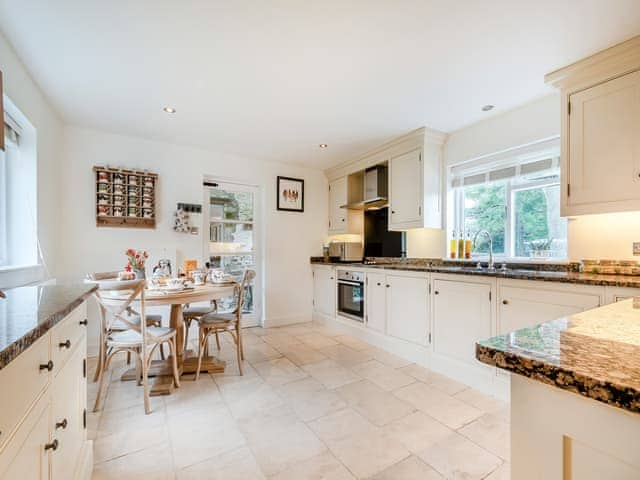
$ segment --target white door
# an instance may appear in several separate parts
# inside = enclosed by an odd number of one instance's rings
[[[415,150],[392,158],[389,163],[390,187],[390,208],[389,223],[390,227],[420,226],[422,217],[422,206],[424,202],[422,195],[422,179],[421,150]]]
[[[424,345],[428,343],[429,328],[428,307],[429,290],[428,279],[396,275],[387,275],[387,283],[389,287],[387,291],[387,334],[417,344]]]
[[[243,326],[254,326],[259,324],[261,315],[261,275],[260,268],[261,264],[258,237],[259,231],[257,219],[259,192],[257,187],[250,185],[210,181],[205,187],[204,216],[205,222],[203,235],[205,243],[205,257],[212,268],[220,268],[240,281],[245,269],[256,269],[256,276],[253,284],[249,286],[245,292],[243,310]],[[232,297],[217,303],[220,312],[231,311],[236,307]]]
[[[519,329],[531,327],[549,321],[554,320],[599,306],[600,302],[599,294],[592,294],[554,291],[507,286],[501,286],[498,307],[498,334],[505,334]]]
[[[335,272],[333,268],[324,266],[318,266],[313,268],[313,283],[314,291],[313,302],[314,310],[328,316],[333,316],[335,313]]]
[[[386,333],[386,295],[387,291],[386,282],[386,275],[381,273],[367,273],[366,296],[366,326],[382,333]]]
[[[475,345],[477,341],[489,338],[491,334],[491,286],[487,284],[433,279],[433,302],[434,328],[432,340],[433,351],[438,354],[473,365],[480,365],[475,358]]]
[[[568,181],[570,188],[568,199],[568,206],[593,205],[593,209],[577,213],[596,213],[617,210],[616,202],[637,201],[636,207],[640,202],[640,72],[634,72],[574,94],[570,96],[571,111],[569,117],[569,142]]]
[[[343,177],[330,183],[329,188],[329,230],[334,233],[347,233],[347,210],[340,206],[347,204],[347,177]]]

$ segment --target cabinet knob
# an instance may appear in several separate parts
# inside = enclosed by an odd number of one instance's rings
[[[53,442],[49,443],[44,445],[44,449],[45,451],[49,450],[53,450],[54,451],[58,449],[59,443],[57,439],[54,439]]]
[[[381,283],[379,282],[377,282],[377,286],[381,286]]]
[[[439,291],[436,290],[435,292],[434,290],[434,294],[437,295],[439,294]]]
[[[88,321],[87,319],[83,319],[85,320],[79,321],[80,326],[81,325],[86,326],[88,325]]]
[[[332,280],[335,278],[333,277],[328,277]]]
[[[60,349],[64,348],[69,349],[71,348],[71,343],[69,339],[68,338],[65,342],[61,342],[59,343],[59,347]]]
[[[394,210],[392,210],[391,213],[394,214],[397,212]]]
[[[40,364],[39,367],[40,371],[45,370],[49,371],[53,370],[54,366],[53,362],[50,360],[45,364]]]
[[[343,218],[340,220],[343,222],[346,220]]]
[[[503,306],[504,305],[507,305],[509,303],[508,300],[507,301],[506,299],[502,301]]]
[[[58,422],[55,424],[55,428],[57,429],[62,428],[62,429],[66,429],[68,425],[68,422],[66,418],[61,421],[62,422]]]
[[[390,288],[390,285],[388,284],[386,284],[386,288]]]

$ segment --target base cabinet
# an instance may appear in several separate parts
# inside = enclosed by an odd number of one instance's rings
[[[383,333],[387,333],[387,279],[385,274],[373,273],[368,273],[366,283],[366,308],[365,325],[371,329]]]
[[[418,278],[395,275],[387,275],[387,281],[388,289],[386,298],[387,314],[387,334],[414,343],[426,346],[428,342],[429,328],[428,313],[429,283],[427,278]]]
[[[335,272],[333,267],[327,266],[315,266],[313,269],[313,307],[314,311],[324,315],[331,316],[335,315],[335,303],[336,293]]]

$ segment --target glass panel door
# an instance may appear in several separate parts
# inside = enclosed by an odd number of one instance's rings
[[[205,244],[205,257],[212,268],[220,268],[240,282],[245,269],[252,269],[257,271],[259,263],[256,248],[256,217],[257,187],[230,183],[214,183],[215,186],[205,186],[205,226],[204,230]],[[243,304],[243,326],[259,325],[260,312],[258,302],[260,298],[258,287],[259,273],[254,283],[246,289]],[[232,312],[236,306],[233,298],[227,298],[218,302],[219,312]]]

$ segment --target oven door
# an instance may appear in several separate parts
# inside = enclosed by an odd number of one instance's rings
[[[337,284],[338,286],[338,312],[342,315],[360,322],[364,322],[364,283],[344,280],[339,280]]]

